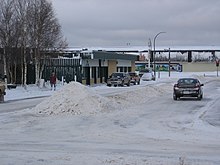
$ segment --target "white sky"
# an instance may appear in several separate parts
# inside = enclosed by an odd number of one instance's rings
[[[220,20],[219,16],[220,10],[220,1],[218,0],[167,0],[116,0],[61,0],[52,0],[56,15],[62,27],[63,33],[69,42],[69,46],[124,46],[128,44],[133,45],[147,45],[149,38],[153,39],[158,32],[165,31],[166,33],[160,35],[157,39],[157,45],[174,46],[191,46],[202,45],[206,46],[215,45],[220,45],[220,35],[219,31],[220,27]]]

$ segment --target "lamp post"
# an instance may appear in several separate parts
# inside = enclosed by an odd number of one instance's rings
[[[156,52],[155,51],[156,39],[160,34],[165,33],[167,32],[160,32],[156,34],[153,41],[154,50],[153,54],[154,52],[154,57],[153,55],[154,61],[154,77],[156,81],[156,67],[155,56]]]
[[[168,60],[169,58],[169,71],[168,69],[169,73],[169,78],[170,76],[171,68],[170,70],[171,65],[170,52],[170,47],[169,50],[169,55]]]
[[[151,57],[152,45],[151,39],[149,37],[148,46],[148,68],[150,71],[151,65],[150,66],[151,60],[150,62]]]

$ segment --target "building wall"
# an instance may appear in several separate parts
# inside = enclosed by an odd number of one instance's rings
[[[108,60],[108,75],[109,77],[112,73],[117,71],[117,60]]]
[[[99,59],[89,59],[85,60],[82,60],[82,65],[83,67],[87,66],[94,67],[99,66]],[[101,66],[103,67],[104,66],[108,66],[108,64],[107,60],[101,60]]]
[[[131,64],[131,72],[135,72],[135,61],[132,61]]]
[[[131,67],[131,61],[129,60],[117,60],[117,67]]]
[[[206,71],[208,72],[215,71],[217,70],[215,62],[195,62],[189,63],[185,62],[187,63],[181,63],[183,67],[183,72],[206,72]]]

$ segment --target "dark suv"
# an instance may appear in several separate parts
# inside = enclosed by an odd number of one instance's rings
[[[130,77],[128,73],[120,72],[115,72],[114,74],[113,72],[107,80],[107,86],[113,86],[111,85],[116,86],[123,86],[125,85],[130,86]]]
[[[174,86],[173,89],[173,99],[176,100],[181,97],[197,97],[200,101],[203,97],[203,93],[202,86],[204,86],[204,84],[201,84],[199,80],[195,78],[180,78]]]

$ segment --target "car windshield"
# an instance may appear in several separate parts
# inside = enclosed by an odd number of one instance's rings
[[[137,74],[133,73],[129,73],[130,76],[135,76]]]
[[[140,71],[140,72],[147,73],[153,72],[149,69],[143,69],[141,70]]]
[[[180,84],[195,84],[199,82],[195,79],[191,79],[187,78],[189,79],[181,79],[177,82]]]
[[[111,77],[123,77],[123,73],[112,73]]]

